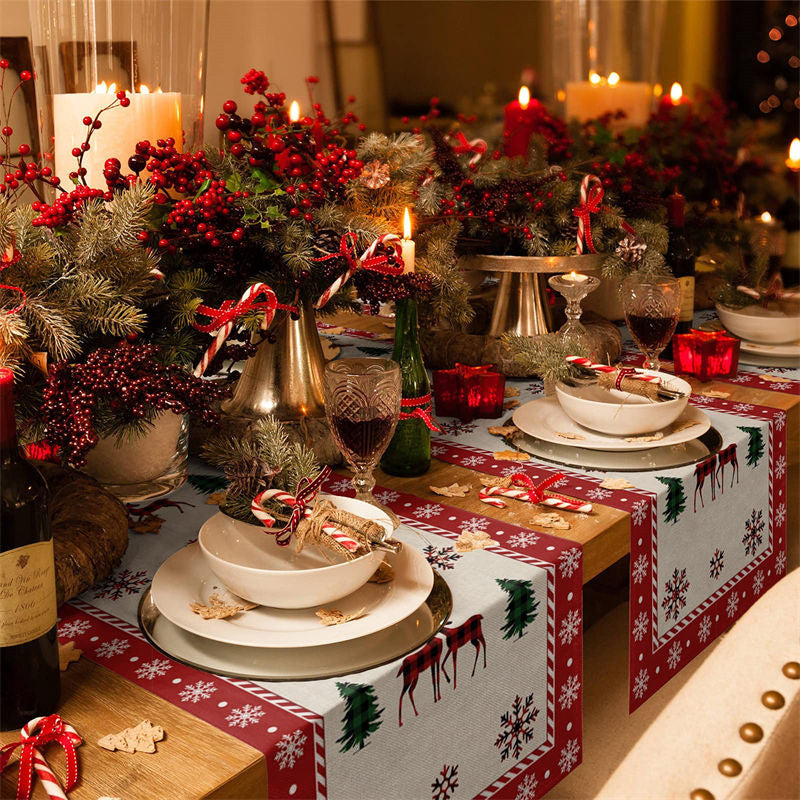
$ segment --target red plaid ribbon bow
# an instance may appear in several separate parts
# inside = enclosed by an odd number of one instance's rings
[[[581,184],[579,205],[573,209],[573,213],[578,219],[578,228],[576,250],[578,254],[584,253],[584,247],[592,253],[596,253],[591,234],[591,214],[596,213],[602,208],[602,202],[604,195],[602,183],[598,177],[593,175],[586,175]]]
[[[400,420],[405,420],[415,418],[421,419],[428,429],[439,433],[441,430],[433,420],[431,415],[432,397],[430,392],[422,396],[414,398],[403,398],[401,401],[402,408],[413,408],[411,412],[401,411],[398,418]]]
[[[545,491],[552,485],[558,482],[564,477],[563,473],[557,473],[545,479],[538,484],[534,483],[531,478],[523,473],[516,473],[511,476],[512,483],[518,486],[524,486],[527,490],[527,497],[530,502],[534,504],[540,503],[547,497],[551,497],[573,505],[577,501],[558,494],[552,493],[545,495]]]
[[[322,294],[316,304],[317,309],[322,308],[339,289],[349,280],[359,267],[387,275],[399,275],[403,273],[404,267],[402,263],[397,266],[390,265],[388,256],[384,254],[376,255],[377,246],[382,243],[391,243],[397,252],[399,238],[392,234],[385,234],[380,237],[358,258],[356,249],[358,238],[354,232],[349,231],[341,237],[339,251],[314,259],[316,261],[323,262],[333,258],[344,257],[348,265],[344,273],[337,278]]]
[[[263,500],[273,499],[282,503],[292,509],[288,522],[279,530],[275,532],[277,545],[287,546],[299,522],[305,515],[306,507],[317,495],[323,483],[331,473],[331,467],[325,466],[314,479],[305,477],[300,480],[294,495],[275,489],[268,489],[256,495],[252,502],[251,509],[256,517],[269,529],[276,520],[260,506]]]
[[[51,800],[65,800],[66,797],[55,775],[38,748],[53,742],[60,744],[64,750],[67,768],[66,791],[70,791],[75,785],[78,779],[78,765],[75,747],[82,744],[82,739],[72,727],[63,721],[59,715],[55,714],[46,717],[38,717],[27,723],[20,731],[21,739],[17,742],[9,743],[0,749],[0,773],[5,769],[12,754],[18,747],[22,748],[19,764],[16,800],[29,800],[31,795],[34,768]]]

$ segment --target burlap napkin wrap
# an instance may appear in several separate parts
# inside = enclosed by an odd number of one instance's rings
[[[658,400],[658,384],[654,382],[644,381],[624,375],[619,382],[619,390],[625,392],[642,396],[654,401]],[[599,385],[609,390],[616,389],[617,380],[619,375],[619,371],[611,373],[599,373],[598,381]]]

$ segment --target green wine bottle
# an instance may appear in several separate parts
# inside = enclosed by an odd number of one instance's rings
[[[430,413],[430,384],[419,346],[416,302],[410,298],[403,298],[396,303],[394,347],[391,358],[400,364],[402,385],[402,399],[407,400],[429,397],[426,401],[417,405],[405,404],[401,413],[411,413],[418,407]],[[398,476],[414,476],[423,474],[429,469],[431,459],[430,430],[420,417],[411,417],[399,421],[393,437],[380,462],[381,468],[388,474]]]

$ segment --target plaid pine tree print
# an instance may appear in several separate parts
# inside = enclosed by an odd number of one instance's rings
[[[748,426],[737,426],[738,429],[748,434],[748,445],[746,459],[747,465],[751,467],[757,467],[760,460],[764,454],[764,445],[763,434],[761,428]]]
[[[539,602],[536,599],[531,580],[496,579],[497,584],[509,595],[505,611],[505,625],[500,629],[504,632],[503,639],[509,639],[515,636],[519,639],[523,636],[528,625],[536,619]]]
[[[336,741],[342,744],[339,752],[345,752],[354,748],[363,749],[366,745],[371,734],[378,730],[382,723],[381,717],[384,711],[384,707],[379,707],[374,688],[367,684],[357,684],[337,681],[336,685],[340,695],[345,701],[345,712],[342,728],[342,736]]]

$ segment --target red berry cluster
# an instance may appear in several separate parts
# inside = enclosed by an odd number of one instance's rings
[[[41,418],[45,425],[45,439],[50,445],[59,446],[64,460],[76,466],[84,466],[86,454],[99,440],[96,424],[100,413],[110,411],[120,420],[130,422],[150,418],[154,411],[171,411],[179,415],[187,414],[209,426],[218,423],[219,415],[213,406],[227,394],[227,389],[217,383],[197,378],[178,365],[166,365],[159,360],[161,349],[153,345],[122,342],[115,347],[101,348],[90,354],[84,363],[58,362],[51,367],[43,395]]]
[[[239,80],[244,86],[244,92],[252,95],[257,94],[265,95],[269,84],[267,77],[263,71],[259,71],[251,69]]]
[[[57,196],[53,203],[49,205],[42,201],[36,201],[32,203],[32,208],[40,214],[32,220],[32,226],[41,227],[55,228],[68,224],[76,213],[87,201],[95,199],[111,200],[111,192],[105,192],[99,189],[95,189],[79,184],[74,190]]]

